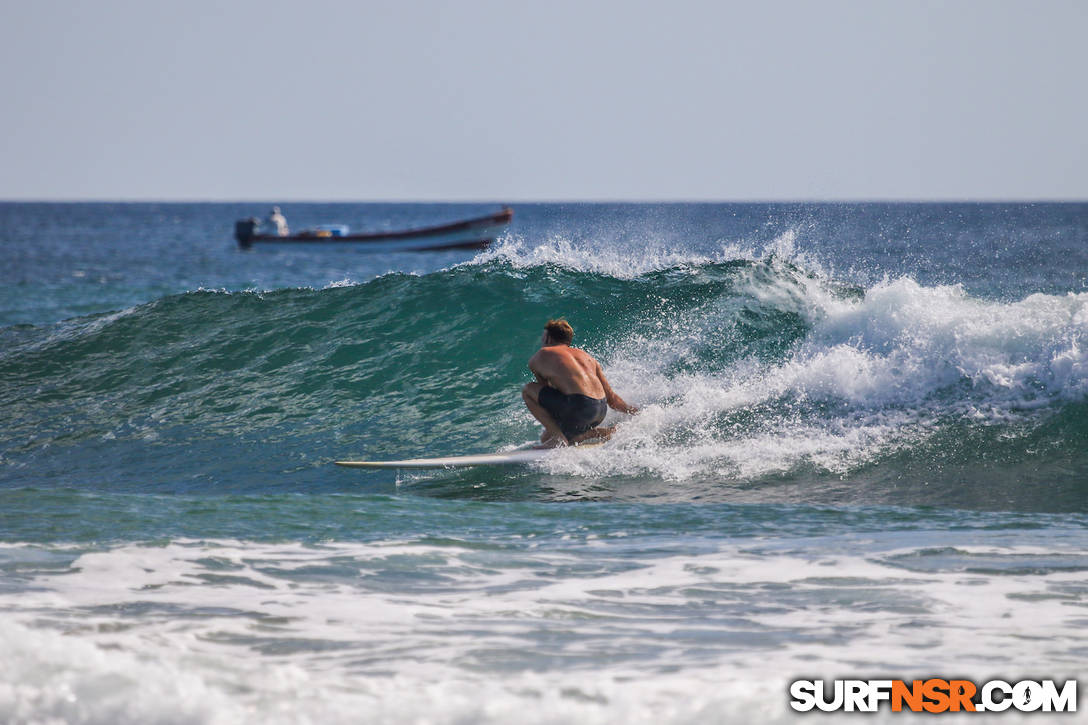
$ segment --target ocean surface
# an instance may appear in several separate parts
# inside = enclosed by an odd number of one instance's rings
[[[487,251],[370,255],[356,248],[237,248],[231,237],[234,219],[267,213],[270,204],[0,204],[0,723],[739,723],[793,720],[786,683],[799,678],[937,677],[1085,680],[1088,621],[1088,204],[521,204],[508,234]],[[564,315],[638,416],[609,415],[619,430],[607,447],[562,452],[534,467],[405,472],[340,469],[332,460],[487,452],[525,445],[540,432],[519,398],[543,322]],[[500,205],[280,204],[292,227],[335,222],[371,230],[437,223],[496,210]]]

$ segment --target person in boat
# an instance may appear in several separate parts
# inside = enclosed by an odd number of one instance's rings
[[[289,229],[285,218],[281,213],[279,206],[274,206],[271,211],[267,220],[267,223],[275,236],[289,236]]]
[[[544,427],[540,443],[545,447],[563,446],[594,438],[609,438],[614,431],[614,426],[598,427],[605,417],[608,407],[627,414],[635,414],[639,409],[628,404],[613,391],[599,363],[587,353],[571,346],[574,334],[573,329],[565,319],[547,321],[541,340],[541,348],[529,359],[529,367],[537,379],[522,388],[522,397],[530,412]]]

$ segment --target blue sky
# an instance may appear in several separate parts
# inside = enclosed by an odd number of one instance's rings
[[[0,199],[582,200],[1088,199],[1088,94],[1084,93],[1088,56],[1088,2],[861,2],[389,2],[24,2],[0,1]]]

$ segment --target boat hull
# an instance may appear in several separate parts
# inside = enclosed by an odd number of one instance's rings
[[[388,232],[379,232],[338,236],[297,235],[283,236],[257,234],[246,236],[239,234],[236,227],[236,238],[240,246],[247,248],[257,244],[296,244],[330,246],[350,246],[377,252],[400,251],[431,251],[457,249],[480,249],[488,246],[505,231],[513,216],[512,210],[505,209],[497,214],[430,227]]]

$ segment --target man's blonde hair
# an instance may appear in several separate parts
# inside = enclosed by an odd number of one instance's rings
[[[573,327],[563,318],[553,320],[549,320],[545,326],[549,339],[554,342],[570,345],[574,335]]]

